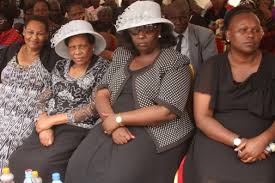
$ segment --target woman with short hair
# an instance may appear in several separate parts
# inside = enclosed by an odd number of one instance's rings
[[[23,182],[24,178],[24,170],[28,168],[38,171],[44,182],[51,182],[51,174],[54,172],[59,172],[63,180],[68,161],[74,151],[88,132],[96,123],[97,118],[93,94],[97,85],[101,80],[110,62],[98,56],[105,48],[106,44],[104,38],[99,34],[93,31],[93,27],[86,21],[80,20],[76,20],[68,23],[59,29],[52,40],[53,45],[56,51],[63,59],[58,61],[52,73],[51,87],[41,94],[40,100],[37,106],[39,110],[39,115],[36,121],[36,126],[34,131],[31,135],[18,150],[13,153],[10,159],[10,167],[15,176],[15,182]]]
[[[202,67],[196,78],[194,97],[194,115],[196,124],[198,129],[194,137],[194,140],[188,153],[183,170],[184,183],[275,183],[275,154],[271,152],[275,150],[274,146],[268,145],[275,140],[275,82],[274,78],[275,74],[275,57],[269,53],[263,52],[259,49],[259,45],[264,34],[258,18],[251,9],[244,7],[237,7],[227,13],[224,20],[225,36],[230,45],[229,52],[210,58]]]
[[[40,17],[33,17],[29,18],[24,27],[23,33],[24,35],[24,44],[13,44],[1,50],[0,57],[0,71],[1,75],[0,86],[0,160],[0,168],[8,165],[8,160],[12,152],[16,150],[31,133],[34,127],[34,118],[37,111],[36,108],[36,103],[41,92],[43,92],[50,84],[50,74],[48,70],[51,70],[50,64],[55,60],[50,61],[47,59],[51,57],[52,53],[48,48],[44,48],[48,39],[48,28],[47,21]]]

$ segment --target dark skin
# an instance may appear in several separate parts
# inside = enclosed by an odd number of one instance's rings
[[[102,124],[103,128],[107,134],[111,134],[114,142],[118,144],[126,144],[130,140],[134,139],[135,137],[128,129],[127,127],[122,127],[118,125],[115,121],[117,114],[114,113],[110,103],[110,91],[107,89],[102,89],[97,92],[96,97],[96,108],[103,122]],[[138,51],[140,55],[134,57],[132,61],[129,66],[129,70],[137,70],[147,66],[153,64],[155,59],[159,55],[160,51],[158,39],[158,35],[160,34],[160,25],[155,31],[148,33],[141,30],[137,35],[130,35],[133,43]],[[142,108],[126,112],[119,113],[123,120],[123,125],[136,126],[144,126],[157,124],[160,122],[175,119],[176,115],[167,108],[163,106],[159,105],[153,105],[151,106]]]
[[[252,74],[258,71],[262,55],[258,48],[263,35],[263,32],[258,18],[252,13],[243,13],[233,17],[226,33],[226,37],[231,43],[231,47],[229,53],[229,58],[233,79],[238,82],[243,82]],[[194,95],[194,115],[197,127],[200,129],[211,139],[233,147],[233,140],[240,135],[226,128],[213,117],[213,110],[208,107],[210,102],[211,96],[205,93],[195,92]],[[241,143],[235,150],[238,154],[239,159],[244,163],[251,163],[268,158],[268,154],[264,151],[266,146],[275,139],[275,121],[271,126],[259,135],[252,138],[243,138]]]
[[[188,7],[182,6],[182,5],[180,6],[174,3],[175,4],[168,5],[164,10],[165,17],[171,21],[172,21],[175,26],[174,31],[179,34],[180,34],[184,33],[188,25],[190,17],[190,13]]]

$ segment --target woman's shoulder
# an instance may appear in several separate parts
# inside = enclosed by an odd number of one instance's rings
[[[122,55],[132,56],[132,54],[130,50],[124,47],[120,46],[121,47],[117,47],[114,51],[114,56],[124,56]]]
[[[119,47],[114,51],[113,56],[112,62],[115,62],[119,64],[120,62],[120,64],[124,64],[128,62],[132,57],[133,56],[130,50],[127,49],[123,47]]]
[[[225,65],[228,58],[227,55],[228,57],[228,53],[220,53],[222,54],[218,54],[213,56],[209,58],[204,62],[203,63],[201,67],[201,69],[206,68],[210,68],[215,67],[221,69],[221,67]]]
[[[156,61],[155,66],[157,66],[165,70],[168,70],[178,68],[182,68],[189,65],[190,64],[190,60],[187,56],[183,55],[175,50],[171,48],[163,48],[160,53]]]
[[[172,48],[164,48],[161,50],[160,57],[163,61],[169,62],[167,63],[172,64],[174,64],[178,62],[179,63],[183,65],[185,65],[190,64],[190,60],[187,56],[180,53],[174,49]]]
[[[110,62],[110,61],[100,56],[97,56],[97,65],[102,65],[109,66]]]

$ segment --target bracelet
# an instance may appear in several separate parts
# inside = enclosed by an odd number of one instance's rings
[[[275,142],[273,142],[269,144],[265,149],[268,153],[272,153],[275,152]]]

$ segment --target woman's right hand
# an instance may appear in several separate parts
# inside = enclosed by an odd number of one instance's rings
[[[265,153],[265,145],[266,143],[259,137],[254,137],[256,138],[246,139],[242,139],[242,143],[234,150],[238,152],[238,156],[243,163],[253,163],[258,160],[263,160],[267,158],[268,154]]]
[[[54,131],[51,129],[46,129],[48,130],[41,131],[39,134],[39,138],[40,142],[42,145],[47,147],[53,144],[54,140]]]
[[[114,142],[114,143],[118,144],[122,144],[120,145],[128,143],[129,141],[135,138],[135,136],[127,129],[129,128],[124,127],[120,127],[116,129],[112,134],[112,138]]]

